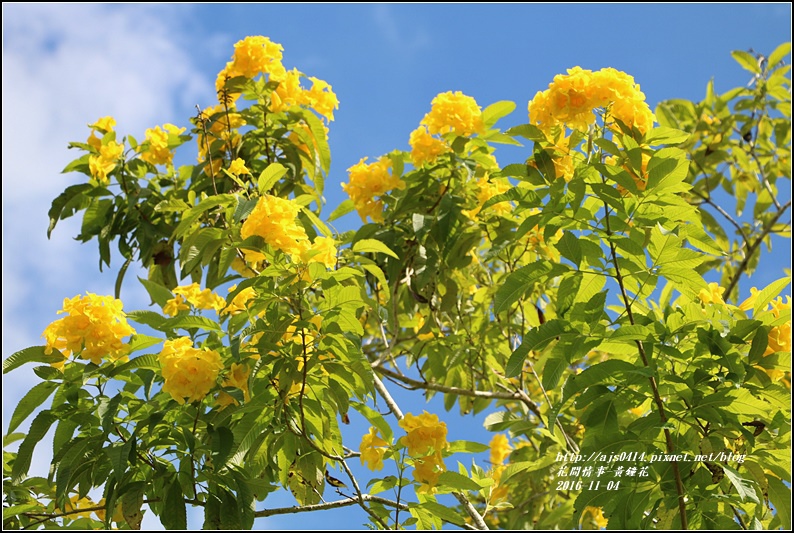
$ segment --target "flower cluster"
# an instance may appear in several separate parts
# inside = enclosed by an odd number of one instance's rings
[[[495,434],[490,443],[490,461],[493,466],[491,476],[494,481],[490,494],[491,502],[496,502],[501,500],[507,495],[508,487],[500,484],[501,476],[505,468],[504,462],[509,456],[513,448],[510,444],[508,438],[503,434]]]
[[[271,95],[271,111],[278,112],[285,110],[294,105],[303,105],[311,108],[329,121],[334,120],[333,111],[338,108],[338,100],[330,85],[325,81],[309,76],[313,86],[309,89],[304,89],[300,83],[303,74],[295,69],[287,71],[282,63],[283,47],[264,36],[250,36],[236,43],[232,61],[228,62],[218,75],[216,81],[216,90],[222,102],[225,98],[227,104],[234,102],[240,95],[224,92],[227,79],[237,77],[252,79],[261,74],[267,76],[268,80],[279,84]]]
[[[87,140],[87,144],[97,152],[89,156],[89,170],[92,177],[102,184],[106,184],[110,181],[108,175],[114,170],[123,154],[124,146],[112,140],[113,136],[109,136],[107,141],[99,138],[94,134],[98,131],[104,135],[112,132],[117,122],[112,117],[109,116],[98,119],[94,124],[89,125],[92,131]]]
[[[163,348],[158,357],[162,370],[162,375],[165,381],[162,390],[170,394],[179,404],[202,400],[214,386],[219,373],[223,366],[219,353],[213,350],[194,348],[192,340],[186,336],[165,341]]]
[[[186,128],[179,128],[172,124],[168,123],[160,127],[150,128],[145,131],[145,141],[141,148],[148,146],[148,149],[143,150],[141,154],[141,159],[153,165],[171,165],[173,158],[174,152],[169,146],[169,135],[179,135],[184,132]]]
[[[582,513],[582,519],[590,521],[592,525],[599,529],[606,528],[608,523],[608,519],[603,515],[603,511],[601,507],[587,506]]]
[[[122,341],[124,337],[135,334],[135,330],[128,324],[122,309],[122,302],[110,296],[99,296],[88,292],[85,297],[79,295],[69,299],[64,299],[63,308],[58,314],[64,313],[68,315],[51,323],[44,331],[42,335],[46,340],[45,353],[51,353],[53,348],[59,349],[66,357],[73,353],[80,353],[80,357],[99,365],[105,356],[112,360],[124,357],[128,354],[129,346]]]
[[[644,133],[651,129],[655,118],[645,100],[645,96],[632,76],[612,68],[606,68],[596,72],[582,69],[578,66],[568,70],[566,75],[557,75],[547,90],[537,93],[527,106],[531,123],[538,125],[547,135],[554,126],[565,126],[571,129],[586,131],[595,122],[594,108],[608,108],[610,117],[618,119]]]
[[[369,217],[375,222],[383,222],[383,200],[374,198],[383,195],[393,189],[405,189],[405,183],[390,173],[391,161],[388,157],[383,156],[377,161],[370,164],[366,163],[367,158],[363,158],[356,164],[348,169],[349,177],[349,183],[341,183],[342,188],[352,200],[363,222]]]
[[[372,471],[377,471],[383,469],[383,458],[389,444],[384,440],[378,436],[378,430],[371,426],[368,434],[364,435],[360,447],[360,456],[361,464],[365,466]]]
[[[168,300],[162,311],[170,316],[176,316],[180,311],[189,309],[188,303],[198,309],[213,310],[219,312],[226,307],[226,301],[221,297],[214,293],[209,289],[201,290],[198,282],[187,286],[180,286],[173,289],[176,298]]]
[[[414,459],[414,479],[423,484],[416,492],[434,492],[440,474],[446,470],[442,454],[449,446],[446,439],[447,431],[446,424],[439,421],[438,416],[425,412],[417,417],[409,413],[398,423],[408,434],[400,439],[400,443],[407,447],[408,454]]]
[[[791,319],[778,326],[774,326],[769,331],[767,348],[764,355],[768,355],[778,352],[785,352],[791,355],[792,346]],[[791,300],[789,296],[784,304],[782,297],[778,297],[775,301],[770,302],[771,312],[776,319],[780,318],[781,312],[788,309],[790,313],[791,306]]]
[[[446,140],[432,135],[440,136],[449,132],[459,136],[470,136],[476,133],[481,133],[484,128],[481,109],[473,98],[465,95],[458,91],[454,93],[450,91],[436,96],[431,103],[431,110],[422,120],[419,127],[410,134],[409,143],[412,149],[411,154],[411,160],[414,166],[418,167],[427,164],[431,164],[442,154],[451,150]]]

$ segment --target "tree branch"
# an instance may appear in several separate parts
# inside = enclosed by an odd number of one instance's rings
[[[360,502],[375,502],[402,510],[408,510],[408,506],[380,497],[368,494],[362,494],[358,497],[352,497],[341,500],[305,506],[281,508],[267,509],[257,511],[253,514],[257,518],[286,514],[292,514],[317,511],[345,507],[355,505],[359,505]]]

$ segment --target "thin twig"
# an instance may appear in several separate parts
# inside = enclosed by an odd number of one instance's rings
[[[295,507],[277,508],[260,510],[255,512],[254,516],[258,518],[286,514],[292,514],[332,509],[350,506],[359,504],[359,501],[370,502],[374,502],[404,510],[408,510],[408,506],[385,498],[368,494],[363,494],[359,497],[351,497],[340,500],[311,505]]]

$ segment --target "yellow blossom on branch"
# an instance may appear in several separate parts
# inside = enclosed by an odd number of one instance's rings
[[[170,394],[179,404],[202,400],[215,385],[219,372],[223,367],[220,355],[214,350],[194,348],[192,340],[186,336],[165,341],[164,346],[158,357],[165,382],[161,390]]]
[[[371,427],[368,434],[364,435],[360,447],[360,456],[361,464],[366,466],[370,471],[377,471],[383,469],[383,457],[387,450],[388,443],[378,436],[378,429]]]
[[[185,299],[182,295],[178,295],[172,299],[168,300],[163,307],[164,314],[174,317],[180,312],[184,310],[189,310],[190,308]]]
[[[99,296],[88,292],[85,297],[79,295],[69,299],[64,299],[63,308],[59,313],[69,315],[51,323],[44,331],[42,335],[46,340],[45,353],[51,353],[55,347],[67,357],[73,353],[79,353],[81,358],[89,360],[93,363],[99,365],[104,357],[114,360],[127,356],[130,347],[122,341],[124,337],[135,334],[135,330],[128,324],[122,309],[122,302],[110,296]]]
[[[393,189],[405,189],[405,183],[390,173],[391,165],[391,160],[385,156],[370,164],[366,163],[367,158],[363,158],[355,165],[348,169],[349,177],[349,183],[341,183],[342,188],[352,200],[360,216],[365,223],[368,216],[375,222],[383,222],[383,204],[381,199],[374,199]]]
[[[197,282],[187,286],[179,286],[172,290],[174,294],[183,297],[191,304],[198,309],[213,310],[220,312],[226,305],[225,300],[221,297],[214,293],[209,289],[201,290]]]
[[[246,174],[250,175],[251,173],[249,169],[246,166],[244,162],[241,158],[236,158],[231,164],[228,171],[235,176],[238,176],[242,174]]]
[[[301,250],[301,242],[308,239],[305,230],[297,222],[297,217],[301,207],[297,204],[282,198],[266,194],[261,196],[251,213],[242,225],[241,234],[243,240],[253,235],[257,235],[263,238],[268,245],[289,255],[296,261],[300,258]]]
[[[256,295],[255,291],[252,287],[248,287],[243,289],[235,296],[231,302],[227,301],[227,305],[221,312],[221,314],[229,314],[234,316],[243,312],[246,311],[248,302],[252,300]],[[229,292],[233,292],[237,288],[236,284],[229,288]]]
[[[557,75],[545,91],[538,92],[528,105],[528,110],[531,123],[536,124],[548,135],[554,126],[562,126],[585,132],[595,123],[594,109],[609,109],[609,116],[620,120],[644,133],[651,129],[655,118],[645,100],[645,96],[631,76],[611,68],[606,68],[596,72],[582,69],[578,66],[568,70],[566,74]]]
[[[173,150],[168,146],[169,135],[179,135],[184,132],[186,128],[179,128],[172,124],[167,123],[162,126],[147,129],[145,133],[145,141],[141,146],[141,159],[153,165],[171,164],[173,159]]]
[[[461,136],[469,136],[483,131],[482,112],[474,98],[465,95],[459,91],[453,92],[449,91],[438,95],[431,101],[431,111],[422,119],[421,124],[427,127],[427,131],[431,134],[442,134],[451,132]]]
[[[415,458],[433,453],[440,457],[442,452],[449,446],[446,440],[447,428],[445,423],[439,421],[438,416],[425,411],[417,417],[408,412],[403,419],[399,421],[399,426],[406,431],[407,435],[401,438],[400,443],[408,447],[408,454]]]
[[[412,149],[410,155],[412,164],[416,167],[434,163],[440,155],[450,151],[450,148],[444,140],[433,136],[429,133],[426,126],[421,125],[410,134],[409,143]]]
[[[725,289],[717,283],[713,282],[708,284],[708,289],[701,289],[698,296],[702,304],[714,304],[725,305],[722,295]]]
[[[106,144],[100,145],[98,149],[99,154],[89,156],[89,170],[92,177],[102,184],[106,184],[110,181],[108,175],[114,170],[123,154],[124,146],[114,141],[110,141]]]

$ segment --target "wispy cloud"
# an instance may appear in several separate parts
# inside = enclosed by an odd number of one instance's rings
[[[396,51],[400,52],[401,57],[409,58],[417,52],[430,46],[431,40],[429,33],[425,30],[415,24],[409,25],[405,24],[401,26],[394,11],[389,5],[383,4],[374,5],[373,17],[375,24],[385,41]]]

